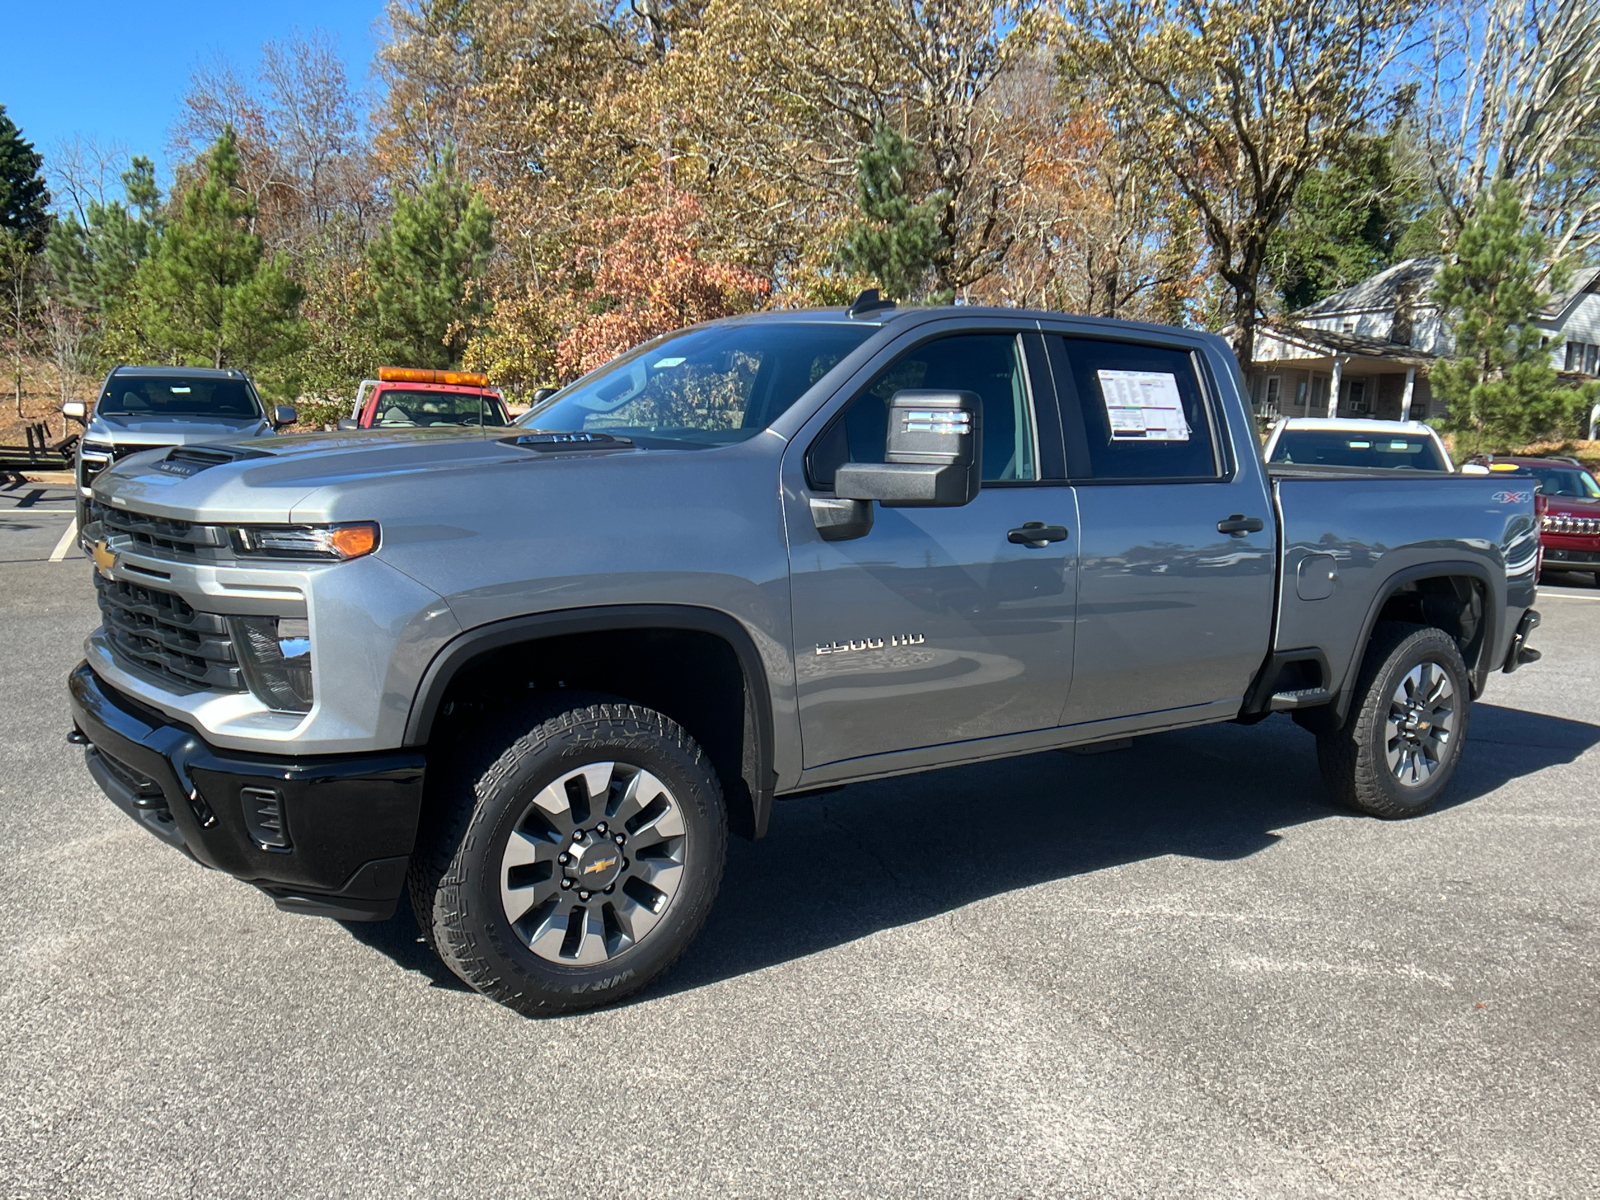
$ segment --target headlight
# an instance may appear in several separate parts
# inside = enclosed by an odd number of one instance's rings
[[[322,526],[302,525],[267,526],[259,525],[230,527],[229,532],[235,549],[240,555],[304,559],[347,560],[371,554],[379,546],[379,526],[373,522],[353,522]]]
[[[77,467],[79,487],[87,488],[98,474],[112,463],[114,456],[114,448],[111,444],[83,440],[80,445]]]
[[[257,698],[274,709],[295,712],[308,712],[314,699],[308,621],[301,618],[253,617],[233,617],[234,640],[247,685]]]

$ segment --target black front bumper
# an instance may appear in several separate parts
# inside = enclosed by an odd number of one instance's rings
[[[91,775],[114,803],[148,830],[202,864],[258,886],[272,896],[280,908],[349,920],[383,920],[392,915],[402,891],[420,814],[425,756],[413,750],[301,758],[215,749],[192,730],[135,701],[102,681],[84,662],[69,675],[70,700],[75,727],[87,740],[86,759]]]
[[[1581,566],[1585,568],[1600,568],[1600,549],[1578,549],[1545,545],[1543,549],[1543,562],[1545,566]]]

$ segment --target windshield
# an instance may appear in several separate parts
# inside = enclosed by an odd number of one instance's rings
[[[99,414],[148,417],[171,416],[201,416],[258,420],[263,414],[247,381],[235,378],[191,378],[175,375],[156,377],[113,377],[97,405]]]
[[[1448,468],[1432,439],[1425,435],[1370,433],[1349,433],[1331,430],[1285,430],[1280,435],[1269,461],[1276,463],[1310,464],[1362,468],[1395,468],[1444,471]]]
[[[1527,467],[1538,480],[1538,489],[1546,495],[1573,498],[1600,498],[1600,485],[1585,471],[1575,468],[1552,468],[1540,466]]]
[[[377,397],[373,425],[380,428],[440,427],[492,425],[506,426],[510,422],[498,397],[472,394],[385,388]]]
[[[876,332],[876,327],[838,323],[774,321],[691,330],[644,344],[520,417],[518,425],[550,432],[600,431],[644,444],[705,447],[744,441],[767,427],[824,374]]]

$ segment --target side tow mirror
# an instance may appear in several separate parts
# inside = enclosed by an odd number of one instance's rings
[[[969,504],[979,493],[982,470],[982,399],[975,392],[904,390],[895,393],[891,400],[884,464],[848,463],[836,469],[834,495],[840,499],[877,501],[886,507],[951,507]]]
[[[352,418],[347,418],[338,419],[336,428],[340,431],[355,431],[361,428],[358,421]]]
[[[275,428],[296,423],[299,418],[295,407],[288,405],[276,405],[273,412],[273,424]]]
[[[61,413],[67,419],[76,421],[80,423],[87,423],[87,405],[81,400],[70,400],[63,403]]]

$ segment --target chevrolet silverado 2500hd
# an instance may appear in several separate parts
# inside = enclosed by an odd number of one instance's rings
[[[594,1006],[641,988],[680,955],[703,921],[720,881],[727,832],[761,837],[775,797],[883,776],[1286,711],[1310,732],[1334,797],[1383,818],[1419,813],[1447,786],[1459,762],[1472,704],[1492,674],[1532,660],[1537,535],[1532,484],[1484,476],[1263,464],[1232,352],[1216,336],[1032,311],[857,305],[848,311],[768,313],[695,327],[645,344],[547,399],[513,428],[312,435],[186,447],[107,468],[94,482],[90,536],[102,619],[69,683],[74,731],[100,788],[147,830],[199,861],[260,887],[283,908],[347,919],[386,919],[406,892],[425,936],[452,970],[477,989],[530,1015]]]

